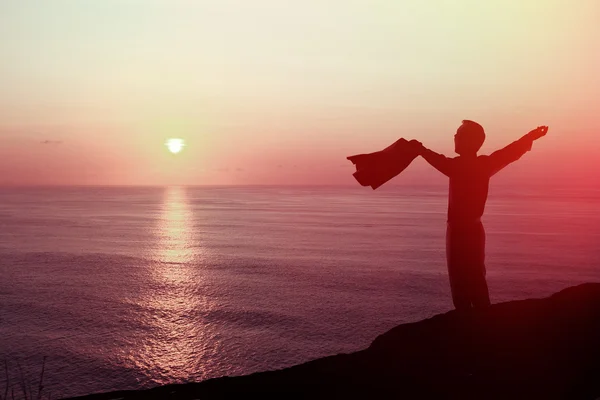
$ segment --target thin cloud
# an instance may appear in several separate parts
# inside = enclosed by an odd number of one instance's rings
[[[40,142],[45,145],[58,145],[63,144],[63,141],[59,140],[43,140],[45,141]]]

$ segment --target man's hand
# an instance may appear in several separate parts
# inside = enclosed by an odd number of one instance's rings
[[[409,147],[420,155],[424,147],[421,142],[418,141],[413,139],[409,141]]]
[[[538,126],[537,128],[531,131],[527,134],[532,140],[536,140],[546,135],[546,134],[548,130],[548,126]]]

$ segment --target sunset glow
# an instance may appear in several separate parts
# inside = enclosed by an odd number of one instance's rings
[[[234,0],[189,2],[184,0],[71,2],[20,0],[0,3],[0,26],[6,31],[0,49],[4,61],[0,81],[0,184],[48,184],[153,185],[170,184],[176,176],[180,184],[354,184],[345,156],[381,149],[401,137],[418,139],[435,150],[453,156],[453,136],[462,119],[472,119],[485,126],[487,138],[481,152],[485,154],[509,143],[540,124],[550,126],[549,136],[535,147],[544,151],[526,157],[526,167],[532,180],[548,174],[565,181],[597,179],[600,120],[596,117],[600,99],[600,52],[599,1],[530,0],[448,1],[322,1]],[[174,142],[165,149],[162,145],[167,137],[185,138],[187,146]],[[410,177],[426,167],[419,161],[405,173]],[[177,168],[164,156],[177,154]],[[550,167],[544,162],[549,158],[561,160]]]
[[[171,153],[176,154],[182,151],[185,146],[185,143],[183,139],[175,138],[170,138],[166,143],[166,145],[168,149]]]

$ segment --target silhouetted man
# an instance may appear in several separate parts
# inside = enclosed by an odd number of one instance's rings
[[[474,121],[464,120],[454,136],[455,150],[459,157],[449,158],[428,149],[416,140],[410,142],[420,156],[440,172],[449,177],[449,199],[446,242],[447,263],[453,302],[457,310],[467,309],[473,307],[483,307],[491,305],[485,276],[485,233],[481,220],[488,194],[489,179],[495,174],[509,164],[517,160],[525,153],[531,149],[533,141],[545,135],[548,131],[548,126],[540,126],[504,148],[489,155],[476,155],[485,140],[484,128]]]

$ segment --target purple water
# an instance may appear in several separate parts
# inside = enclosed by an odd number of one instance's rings
[[[419,320],[452,309],[444,255],[446,187],[391,187],[374,191],[359,187],[317,188],[253,187],[239,188],[68,188],[0,189],[0,358],[8,362],[12,386],[18,379],[18,362],[33,387],[37,384],[43,356],[47,356],[43,391],[55,398],[104,391],[139,388],[285,367],[323,356],[365,348],[378,335],[400,323]],[[600,280],[600,191],[492,189],[486,213],[488,281],[493,302],[545,296],[573,284]],[[1,373],[0,392],[6,387]]]

